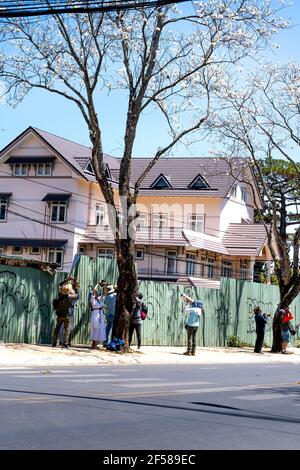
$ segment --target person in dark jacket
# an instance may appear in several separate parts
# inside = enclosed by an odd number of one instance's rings
[[[52,347],[56,347],[60,328],[63,323],[64,325],[64,339],[62,347],[69,348],[69,343],[68,345],[70,330],[70,310],[73,301],[79,297],[79,294],[76,294],[72,288],[72,284],[64,284],[60,289],[58,300],[58,304],[56,310],[57,320],[55,329],[53,333]]]
[[[256,325],[256,336],[257,334],[255,345],[254,352],[263,354],[262,352],[263,340],[264,342],[265,329],[268,319],[267,320],[267,315],[262,313],[262,311],[259,306],[258,306],[254,308],[255,321]]]
[[[137,337],[137,344],[138,342],[137,352],[141,352],[141,347],[142,337],[141,333],[142,329],[142,323],[141,312],[143,312],[147,313],[148,311],[146,305],[142,302],[143,296],[141,293],[138,293],[136,300],[136,304],[134,309],[129,328],[129,347],[131,343],[134,330],[136,331]]]

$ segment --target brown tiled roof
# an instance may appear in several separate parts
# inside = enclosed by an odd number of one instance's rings
[[[186,242],[181,229],[173,229],[169,228],[155,229],[153,227],[151,231],[148,227],[142,228],[136,232],[136,244],[143,244],[161,246],[185,246]],[[101,243],[114,244],[114,240],[110,226],[100,226],[90,225],[79,242],[84,243]]]
[[[233,159],[229,162],[225,159],[205,157],[169,157],[162,158],[157,162],[143,181],[141,185],[140,195],[151,195],[155,194],[165,196],[190,196],[213,197],[225,197],[243,168],[247,164],[247,160],[237,159]],[[132,161],[132,179],[131,183],[134,184],[137,179],[141,174],[151,159],[141,158],[134,158]],[[158,190],[150,189],[153,182],[157,179],[160,174],[162,174],[169,178],[172,184],[172,188]],[[199,173],[209,183],[209,188],[195,190],[187,188]]]
[[[84,169],[88,163],[91,159],[91,149],[85,146],[55,135],[36,128],[33,128],[44,140],[48,142],[51,146],[55,150],[71,164],[78,171],[86,178],[90,180],[96,180],[93,176],[88,174],[84,172]],[[119,169],[119,160],[115,158],[108,155],[104,155],[104,160],[108,165],[110,169]]]
[[[158,160],[143,181],[140,190],[140,195],[179,196],[222,197],[226,197],[235,181],[248,162],[243,159],[230,159],[230,162],[225,159],[208,157],[168,157]],[[86,179],[90,181],[96,181],[94,176],[83,171],[91,158],[91,149],[85,146],[36,128],[29,127],[9,145],[3,149],[1,153],[5,152],[12,144],[22,137],[28,132],[33,131],[45,141],[56,152],[64,159],[78,172]],[[132,158],[132,170],[131,185],[133,186],[140,175],[152,159],[150,158]],[[111,173],[114,186],[117,186],[121,159],[113,157],[108,155],[104,155],[104,160],[107,164]],[[173,187],[162,189],[152,189],[151,186],[162,173]],[[196,189],[189,189],[189,185],[193,182],[198,175],[202,176],[209,185],[209,188]]]
[[[222,241],[228,252],[228,254],[233,255],[258,256],[260,253],[267,240],[267,233],[265,228],[263,224],[243,224],[231,223],[228,228],[223,237]]]
[[[249,256],[258,256],[266,242],[267,236],[264,226],[260,224],[230,224],[222,240],[210,235],[189,230],[183,230],[180,228],[170,228],[154,229],[152,226],[152,232],[149,227],[142,228],[136,232],[136,245],[172,246],[175,247],[181,246],[193,248],[226,255]],[[114,244],[114,238],[111,230],[109,226],[103,226],[89,225],[80,241],[82,243]]]
[[[220,239],[216,237],[207,234],[189,230],[183,230],[183,234],[187,242],[187,246],[190,246],[194,248],[205,250],[218,253],[227,254],[227,250]]]

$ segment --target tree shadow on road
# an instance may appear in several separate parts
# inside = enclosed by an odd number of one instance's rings
[[[42,396],[55,397],[102,402],[128,404],[139,406],[144,406],[158,408],[162,408],[168,410],[187,411],[207,414],[229,416],[227,417],[245,418],[257,420],[279,422],[296,423],[300,424],[300,418],[257,411],[248,410],[244,408],[233,407],[216,403],[200,402],[190,402],[191,406],[196,404],[197,408],[188,406],[173,405],[149,402],[124,399],[120,398],[110,398],[91,396],[78,395],[59,393],[32,391],[1,388],[0,393],[5,392],[21,394],[22,393],[31,395]],[[299,396],[299,386],[297,387],[277,387],[275,390],[271,388],[259,388],[251,389],[251,392],[268,393],[281,393],[285,396],[290,394]],[[149,399],[154,400],[152,395]],[[210,410],[206,408],[215,408]],[[204,408],[200,409],[199,410],[199,406]],[[1,401],[1,394],[0,396],[0,403]]]

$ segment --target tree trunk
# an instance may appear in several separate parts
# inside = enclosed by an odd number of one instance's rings
[[[281,324],[281,316],[279,313],[281,306],[279,305],[275,313],[272,326],[273,335],[273,339],[271,352],[275,353],[283,351],[282,350],[281,327],[280,322]]]
[[[129,326],[135,303],[138,287],[138,282],[134,259],[134,241],[129,238],[127,239],[123,239],[116,243],[117,249],[117,262],[119,270],[119,275],[117,283],[118,291],[115,319],[112,336],[123,339],[126,345],[126,350],[129,350]]]
[[[280,302],[275,313],[272,326],[273,334],[273,339],[271,352],[281,352],[282,350],[281,328],[280,325],[281,316],[278,314],[279,310],[290,306],[291,302],[296,298],[299,293],[300,289],[300,279],[299,277],[289,286],[284,285],[283,280],[283,276],[276,275],[279,281],[280,293]]]

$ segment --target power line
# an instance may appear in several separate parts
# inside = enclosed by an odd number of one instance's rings
[[[10,210],[6,211],[25,219],[36,222],[40,224],[44,224],[53,228],[53,224],[38,220],[27,216],[18,212]],[[158,258],[168,259],[166,258],[172,259],[172,258],[160,253],[153,252],[146,254],[146,256]],[[196,266],[204,267],[211,266],[209,263],[205,263],[197,261],[193,261],[190,263]],[[59,226],[58,229],[66,233],[70,233],[70,234],[74,235],[74,232],[66,228]],[[188,263],[188,259],[176,256],[176,262],[181,262]],[[178,273],[178,277],[182,277],[189,276],[193,277],[193,275],[184,273]],[[231,273],[235,275],[240,274],[240,270],[237,269],[235,270],[231,268]],[[99,243],[110,244],[107,240],[98,239]],[[263,263],[271,260],[265,259],[259,259],[258,261]],[[217,268],[214,264],[214,271],[221,271],[221,268]],[[85,236],[89,239],[94,240],[94,237]],[[151,275],[153,275],[152,270],[151,271]],[[69,263],[64,263],[65,265]]]
[[[9,1],[2,1],[0,4],[0,18],[18,18],[25,17],[42,16],[58,14],[81,13],[88,13],[97,12],[102,13],[114,11],[121,11],[141,9],[156,8],[173,4],[186,2],[189,0],[146,0],[142,1],[132,0],[83,0],[79,1],[75,0],[70,0],[66,1],[60,0],[53,1],[37,0],[34,3],[32,0],[26,1],[27,0],[19,1],[11,0]]]
[[[30,178],[31,177],[22,176],[22,179],[51,189],[55,189],[61,191],[65,191],[65,188],[55,186],[40,182]],[[245,238],[243,234],[238,234],[234,231],[224,230],[209,226],[205,224],[205,228],[214,232],[226,234],[231,234],[241,238],[241,240]],[[99,199],[100,198],[91,197],[72,191],[72,195],[75,195],[87,200],[95,201],[99,204],[106,204],[106,202]],[[172,222],[178,222],[181,226],[175,228],[189,229],[188,224],[179,219],[177,219],[167,216],[167,219]],[[7,175],[11,177],[11,173],[6,172],[0,169],[0,173]],[[260,237],[252,236],[252,240],[260,240]],[[23,208],[34,211],[34,210],[28,207],[23,206]],[[38,211],[34,212],[39,213],[44,216],[45,214]],[[81,226],[82,229],[86,230],[86,226]],[[9,204],[17,204],[11,202]],[[75,223],[73,225],[75,228]]]

